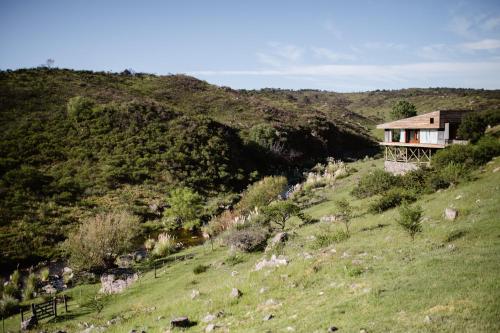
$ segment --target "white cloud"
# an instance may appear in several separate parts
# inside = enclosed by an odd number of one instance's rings
[[[444,44],[433,44],[420,47],[417,51],[417,55],[425,59],[434,60],[443,60],[449,58],[452,54],[452,52],[455,47],[450,45]]]
[[[400,50],[404,50],[407,46],[406,44],[387,42],[367,42],[363,44],[363,47],[367,49],[387,49]]]
[[[337,81],[342,80],[356,80],[360,83],[365,82],[378,87],[386,85],[399,86],[415,86],[415,82],[426,82],[426,86],[447,84],[442,82],[457,82],[466,85],[471,82],[477,87],[490,88],[500,88],[500,82],[495,78],[500,77],[500,61],[488,62],[426,62],[395,65],[313,65],[293,66],[277,69],[251,70],[229,70],[199,71],[188,73],[197,76],[260,76],[321,78],[322,77]]]
[[[461,44],[462,47],[468,50],[478,51],[479,50],[492,50],[499,49],[500,47],[500,40],[496,39],[485,39],[479,41]]]
[[[257,52],[256,54],[259,61],[264,64],[273,66],[278,67],[292,64],[296,63],[300,61],[304,52],[303,49],[294,45],[274,42],[269,42],[269,50],[265,52]]]
[[[355,60],[356,56],[350,54],[338,53],[326,48],[316,47],[311,47],[311,50],[314,56],[321,59],[326,59],[330,61],[335,62],[343,60]]]

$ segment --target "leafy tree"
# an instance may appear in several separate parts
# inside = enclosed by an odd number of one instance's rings
[[[261,180],[250,185],[244,193],[237,207],[245,214],[256,208],[260,208],[265,206],[277,199],[278,199],[279,195],[283,193],[288,183],[286,178],[282,176],[269,176],[271,177],[266,177]]]
[[[353,216],[353,212],[352,214],[353,209],[349,202],[345,199],[341,199],[341,200],[336,201],[337,213],[337,215],[344,224],[346,229],[346,232],[349,236],[349,225],[351,220]]]
[[[203,213],[203,199],[199,194],[190,188],[183,187],[181,188],[177,188],[171,191],[167,199],[167,202],[170,207],[165,210],[164,215],[164,220],[172,226],[175,227],[183,227],[189,229],[195,228],[199,226],[201,222],[201,216]]]
[[[478,113],[471,113],[465,116],[464,116],[462,120],[458,129],[457,134],[460,138],[474,142],[478,141],[481,136],[483,136],[488,124],[487,124],[486,120],[482,114]]]
[[[417,114],[415,105],[409,102],[404,100],[399,100],[393,107],[391,111],[391,115],[394,120],[416,116]]]
[[[281,201],[276,201],[267,206],[263,208],[262,212],[270,223],[271,225],[273,224],[277,225],[279,229],[284,230],[286,225],[286,221],[291,217],[299,214],[300,208],[296,204],[289,200],[279,200]]]
[[[400,226],[409,234],[413,241],[416,234],[422,231],[421,219],[423,212],[422,208],[419,206],[411,207],[408,203],[403,203],[399,209],[399,218],[397,221]]]

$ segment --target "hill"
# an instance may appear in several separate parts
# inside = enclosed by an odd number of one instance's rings
[[[427,112],[439,107],[471,107],[479,109],[499,108],[500,92],[464,89],[415,89],[345,94],[310,90],[293,91],[276,89],[252,91],[218,87],[185,75],[158,76],[148,74],[114,73],[38,68],[0,72],[0,204],[1,266],[7,269],[19,263],[29,264],[60,255],[58,245],[81,218],[105,211],[125,209],[140,217],[146,233],[158,227],[164,208],[168,206],[166,195],[175,187],[190,187],[203,195],[205,207],[203,221],[238,200],[238,193],[250,183],[266,175],[283,173],[293,182],[300,179],[303,171],[329,156],[352,160],[377,153],[374,124],[387,117],[393,102],[404,97],[416,104],[419,112]]]
[[[216,315],[212,321],[220,331],[257,332],[267,331],[324,332],[333,326],[344,332],[423,332],[491,332],[499,330],[499,305],[498,263],[500,250],[498,216],[499,199],[498,192],[500,160],[496,158],[493,162],[474,172],[472,180],[444,190],[420,196],[416,203],[424,206],[423,232],[413,241],[396,223],[397,209],[373,215],[365,211],[371,199],[355,199],[349,195],[360,177],[383,165],[382,159],[349,164],[354,173],[331,186],[315,189],[316,195],[324,198],[323,202],[310,207],[307,212],[318,219],[335,211],[334,200],[347,197],[358,212],[351,224],[351,236],[348,240],[325,241],[323,236],[334,235],[344,228],[341,224],[325,221],[300,227],[298,220],[290,221],[288,229],[292,236],[282,249],[266,254],[232,254],[227,248],[217,245],[212,250],[208,244],[187,249],[175,256],[179,260],[168,262],[157,271],[158,277],[154,278],[153,271],[146,271],[135,284],[121,294],[112,296],[105,301],[103,311],[98,315],[87,307],[80,306],[99,289],[99,285],[82,285],[66,292],[72,298],[69,314],[61,314],[59,321],[43,325],[43,329],[77,331],[83,330],[82,322],[99,327],[106,327],[106,332],[127,332],[133,329],[150,332],[165,332],[172,318],[185,315],[198,324],[185,331],[201,331],[209,324],[202,321],[208,313]],[[264,257],[269,258],[272,254],[283,255],[290,263],[279,267],[256,270],[256,264]],[[446,207],[454,207],[460,213],[455,221],[444,220],[443,213]],[[20,318],[14,317],[7,321],[7,328],[16,329]],[[238,288],[243,294],[237,299],[230,297],[231,288]]]

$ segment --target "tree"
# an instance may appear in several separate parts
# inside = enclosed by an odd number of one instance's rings
[[[399,100],[393,107],[391,113],[392,118],[395,120],[416,116],[417,114],[415,105],[409,102],[404,100]]]
[[[337,213],[337,217],[344,223],[346,230],[346,232],[349,236],[349,225],[352,218],[352,207],[346,199],[343,199],[336,201]]]
[[[243,214],[247,214],[254,209],[263,207],[275,200],[278,199],[279,195],[283,193],[287,185],[287,179],[282,176],[269,176],[271,177],[266,177],[261,180],[250,185],[244,193],[237,207]]]
[[[397,221],[399,225],[403,227],[408,233],[411,237],[413,242],[416,234],[422,231],[421,220],[423,212],[422,208],[419,205],[412,207],[406,202],[401,205],[399,209],[399,213],[400,217]]]
[[[46,67],[50,69],[54,65],[55,61],[54,59],[50,58],[46,60]]]
[[[198,193],[191,189],[186,187],[180,187],[182,188],[177,188],[171,191],[167,199],[167,202],[170,207],[165,210],[164,214],[164,218],[166,222],[175,228],[182,227],[189,229],[195,228],[199,226],[201,222],[200,218],[203,212],[203,199]]]
[[[467,115],[463,118],[459,127],[457,133],[460,138],[474,142],[478,141],[479,139],[484,133],[488,125],[483,115],[479,113],[472,113]]]
[[[110,213],[100,214],[94,217],[87,219],[73,232],[69,236],[64,244],[64,248],[70,257],[70,262],[73,267],[78,270],[99,270],[110,266],[118,255],[130,249],[132,244],[132,240],[136,237],[139,231],[139,223],[138,218],[126,212],[114,212]]]
[[[273,223],[279,227],[283,231],[286,225],[286,221],[291,217],[296,215],[300,213],[300,208],[290,200],[280,201],[276,201],[267,206],[263,208],[262,212],[265,216],[271,225]]]

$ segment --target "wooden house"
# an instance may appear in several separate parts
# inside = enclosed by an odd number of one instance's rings
[[[471,111],[465,110],[440,110],[428,113],[377,125],[377,129],[384,129],[384,141],[379,144],[385,147],[385,170],[397,174],[401,174],[411,170],[417,169],[420,165],[429,165],[431,156],[436,150],[444,148],[451,144],[465,144],[467,141],[457,139],[457,130],[464,115]]]

